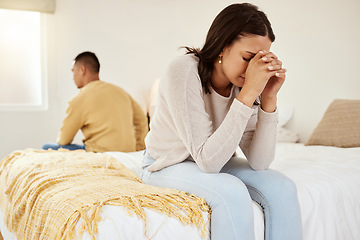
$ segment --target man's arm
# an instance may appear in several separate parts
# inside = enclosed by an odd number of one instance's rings
[[[133,111],[133,120],[135,133],[136,141],[136,151],[144,150],[145,146],[144,139],[147,134],[149,130],[147,117],[146,116],[143,110],[140,106],[135,100],[131,98],[132,105]]]
[[[70,101],[66,112],[66,116],[61,126],[57,141],[58,144],[63,145],[71,144],[74,138],[78,131],[83,125],[83,123],[80,110],[76,108],[76,103],[75,105],[74,101]]]

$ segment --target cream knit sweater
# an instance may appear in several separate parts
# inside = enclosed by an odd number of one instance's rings
[[[195,161],[201,170],[205,172],[218,172],[234,154],[238,144],[254,170],[261,170],[268,168],[274,157],[276,138],[276,128],[278,116],[277,111],[273,113],[266,113],[257,106],[249,108],[236,99],[240,88],[233,86],[231,96],[223,97],[211,89],[211,94],[205,94],[198,72],[198,61],[196,56],[186,55],[177,58],[170,64],[164,77],[160,83],[158,101],[150,127],[150,131],[145,140],[147,151],[156,160],[147,170],[156,171],[168,166],[181,162],[187,159]]]

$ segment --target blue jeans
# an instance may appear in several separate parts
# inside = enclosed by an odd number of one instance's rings
[[[244,159],[233,157],[228,162],[222,169],[220,173],[206,173],[201,171],[195,162],[187,160],[181,163],[161,169],[160,171],[152,172],[147,171],[147,167],[155,161],[148,153],[144,153],[143,166],[141,177],[146,184],[177,189],[204,198],[207,203],[211,208],[212,212],[211,217],[211,240],[252,240],[255,238],[254,229],[254,220],[252,200],[256,201],[263,208],[265,217],[265,240],[298,240],[302,239],[302,227],[300,211],[295,184],[288,178],[282,174],[273,170],[255,171],[251,169],[247,161]]]
[[[86,150],[84,145],[75,144],[61,145],[60,145],[56,143],[47,143],[42,146],[42,149],[46,150],[50,149],[57,150],[60,148],[62,148],[72,150],[76,150],[81,149]]]

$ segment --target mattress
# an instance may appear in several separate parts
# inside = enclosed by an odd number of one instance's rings
[[[270,167],[285,174],[295,182],[298,193],[302,218],[304,240],[322,239],[331,240],[359,240],[360,231],[360,148],[342,148],[318,146],[306,146],[296,143],[277,143],[275,159]],[[130,216],[125,208],[116,206],[103,206],[97,239],[147,239],[144,235],[144,222],[135,216]],[[193,226],[186,225],[161,213],[149,209],[145,209],[149,225],[148,236],[155,240],[176,239],[202,239],[200,231]],[[106,152],[139,176],[143,152],[126,153],[118,152]],[[264,221],[262,209],[253,201],[256,240],[264,240]],[[4,225],[2,216],[0,216],[0,226],[4,239],[16,239],[15,235],[7,231]],[[82,239],[90,239],[89,234],[84,234]]]

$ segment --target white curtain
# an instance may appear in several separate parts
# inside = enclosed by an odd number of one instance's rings
[[[0,8],[10,9],[17,10],[21,10],[32,11],[50,13],[54,13],[55,11],[55,0],[0,0]]]

